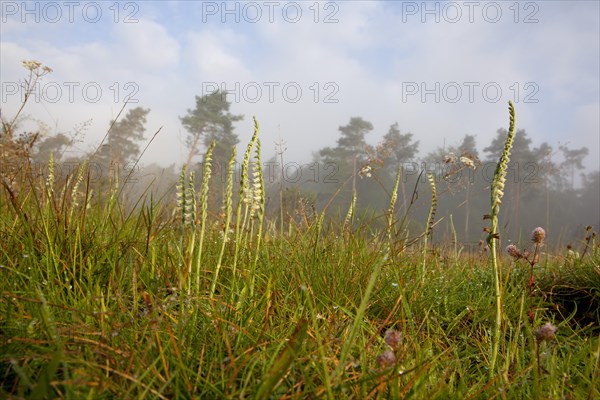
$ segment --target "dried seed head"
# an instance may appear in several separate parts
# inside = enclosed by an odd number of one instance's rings
[[[506,247],[506,252],[512,257],[517,260],[523,257],[523,256],[515,244],[511,244]]]
[[[460,157],[460,161],[466,166],[470,168],[476,169],[476,167],[478,163],[478,161],[476,157],[467,153],[465,153]]]
[[[376,360],[377,364],[382,368],[388,368],[393,366],[396,362],[396,358],[394,352],[389,349],[388,349],[378,356]]]
[[[385,342],[392,350],[396,351],[398,348],[400,344],[402,336],[401,331],[397,331],[392,329],[390,329],[386,332],[385,337]]]
[[[531,240],[536,244],[540,244],[539,245],[543,244],[545,237],[546,234],[544,229],[540,227],[536,227],[532,232]]]
[[[535,336],[538,341],[553,340],[555,339],[555,334],[558,328],[549,322],[537,329],[534,333]]]
[[[41,62],[34,60],[24,60],[23,62],[22,60],[22,65],[27,69],[31,71],[35,70],[41,67],[42,66]]]

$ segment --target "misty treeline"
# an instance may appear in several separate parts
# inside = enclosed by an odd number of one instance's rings
[[[420,154],[418,135],[402,132],[398,123],[392,123],[378,144],[369,139],[377,134],[371,123],[359,117],[353,117],[338,128],[336,145],[315,150],[312,160],[302,163],[287,158],[285,141],[275,143],[275,156],[262,164],[266,185],[266,215],[287,223],[308,224],[318,213],[324,211],[332,219],[343,220],[356,194],[355,227],[367,226],[374,234],[387,223],[385,215],[396,178],[400,174],[395,220],[404,221],[406,240],[418,236],[423,230],[428,216],[431,194],[426,172],[434,173],[438,199],[433,241],[439,243],[452,243],[455,239],[464,246],[477,250],[481,239],[485,238],[483,217],[490,209],[490,184],[507,135],[506,128],[497,129],[490,143],[477,143],[475,136],[467,134],[457,143],[439,146],[430,154]],[[27,163],[28,176],[47,174],[47,165],[52,155],[57,178],[66,182],[85,161],[89,171],[87,179],[97,195],[104,193],[116,182],[127,187],[120,193],[131,206],[139,206],[150,199],[173,199],[182,165],[162,166],[144,163],[140,156],[155,132],[146,132],[146,118],[150,110],[139,107],[128,110],[107,125],[107,133],[99,147],[79,157],[66,156],[68,150],[86,129],[85,123],[69,135],[61,133],[52,135],[42,131],[16,133],[20,121],[3,119],[0,139],[1,171],[4,186],[18,184]],[[598,231],[600,223],[600,171],[585,172],[583,163],[589,149],[563,145],[555,148],[546,143],[534,144],[523,129],[516,132],[500,219],[505,241],[520,242],[529,241],[529,233],[535,226],[544,226],[553,245],[579,245],[586,226],[591,225]],[[188,151],[185,163],[188,172],[195,171],[197,186],[201,184],[205,150],[213,140],[217,143],[213,152],[209,202],[212,213],[218,216],[226,183],[226,167],[233,147],[240,144],[233,124],[244,117],[230,113],[226,93],[218,91],[210,95],[196,97],[194,107],[179,119],[188,133],[186,143]],[[323,132],[323,137],[332,137],[337,132]],[[478,150],[478,145],[484,145],[482,154]]]

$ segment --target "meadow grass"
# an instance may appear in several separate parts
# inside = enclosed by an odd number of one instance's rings
[[[85,165],[64,184],[54,183],[54,178],[25,176],[17,189],[4,182],[0,198],[0,263],[1,267],[0,340],[0,391],[6,398],[207,398],[358,398],[481,398],[598,399],[600,251],[596,243],[579,259],[543,253],[534,269],[533,322],[528,318],[530,265],[496,255],[493,266],[487,251],[474,254],[438,251],[427,239],[434,228],[432,210],[422,246],[401,244],[394,212],[398,179],[391,198],[386,230],[374,232],[351,210],[344,225],[326,221],[321,213],[306,223],[264,220],[264,185],[260,172],[251,166],[261,165],[257,123],[254,137],[246,150],[239,193],[234,194],[230,169],[221,215],[210,215],[207,210],[210,167],[206,167],[199,196],[195,191],[194,176],[183,171],[178,186],[179,199],[142,197],[134,208],[124,205],[120,183],[111,181],[107,192],[90,181]],[[558,328],[552,341],[539,335],[539,328],[549,322]],[[402,340],[391,347],[386,336],[400,331]],[[499,289],[501,293],[501,326],[497,326]]]

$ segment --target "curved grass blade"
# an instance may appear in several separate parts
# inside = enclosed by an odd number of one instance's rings
[[[269,369],[261,383],[255,398],[258,399],[268,399],[276,385],[289,369],[293,361],[297,356],[306,337],[308,321],[302,318],[296,327],[292,335],[287,342],[284,348]]]

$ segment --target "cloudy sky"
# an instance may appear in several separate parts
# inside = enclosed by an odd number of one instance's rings
[[[421,155],[441,146],[457,144],[466,133],[476,135],[480,149],[488,145],[499,128],[508,126],[507,100],[515,102],[518,128],[525,129],[536,146],[545,140],[556,149],[560,144],[591,149],[586,163],[589,168],[600,169],[600,90],[599,1],[500,2],[432,2],[358,1],[318,2],[314,1],[202,2],[149,1],[127,2],[39,2],[1,1],[1,115],[14,115],[22,100],[18,84],[26,75],[20,60],[37,59],[55,71],[42,80],[38,96],[26,110],[28,115],[49,124],[52,132],[70,133],[84,122],[92,120],[78,149],[86,152],[98,144],[129,94],[138,106],[150,108],[147,138],[162,126],[160,134],[147,153],[144,163],[182,164],[186,157],[185,131],[178,119],[195,105],[195,96],[207,94],[219,87],[230,91],[231,112],[246,115],[235,127],[243,146],[252,134],[252,115],[261,123],[265,159],[274,154],[274,142],[280,138],[287,142],[286,161],[309,162],[313,151],[336,144],[338,128],[357,115],[373,123],[374,130],[368,140],[375,145],[394,122],[421,142]]]

